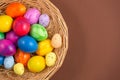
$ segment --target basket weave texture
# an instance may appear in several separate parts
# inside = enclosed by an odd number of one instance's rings
[[[68,30],[65,22],[58,8],[57,8],[48,0],[0,0],[0,15],[5,14],[5,10],[8,4],[14,2],[19,2],[23,4],[28,8],[34,7],[38,9],[42,13],[47,13],[50,17],[50,23],[48,27],[47,28],[47,29],[49,36],[50,40],[51,38],[55,33],[59,33],[62,37],[62,47],[57,49],[54,49],[54,51],[57,55],[57,60],[55,66],[46,68],[46,69],[39,73],[35,73],[29,72],[26,68],[25,71],[24,75],[20,76],[16,75],[13,71],[14,70],[7,70],[2,67],[0,67],[0,80],[49,80],[51,76],[52,77],[55,74],[57,70],[61,67],[66,55],[68,47]]]

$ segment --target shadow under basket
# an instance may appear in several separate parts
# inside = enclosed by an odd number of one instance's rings
[[[50,23],[48,27],[47,28],[47,29],[49,36],[50,40],[51,38],[55,33],[59,33],[62,37],[62,47],[57,49],[54,49],[54,53],[55,52],[57,56],[57,60],[55,66],[51,67],[45,67],[47,68],[39,73],[33,73],[28,70],[27,69],[26,67],[24,75],[20,76],[15,74],[13,71],[14,70],[7,70],[2,67],[0,67],[0,80],[49,80],[56,72],[61,67],[66,55],[68,47],[68,30],[65,22],[58,8],[57,8],[48,0],[0,0],[0,15],[5,14],[5,10],[8,4],[14,2],[19,2],[23,4],[28,8],[33,8],[31,7],[37,8],[43,15],[43,13],[47,13],[50,17]]]

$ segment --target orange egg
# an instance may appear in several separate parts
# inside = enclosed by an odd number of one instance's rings
[[[30,54],[28,53],[26,53],[18,49],[16,54],[14,55],[15,59],[15,60],[17,63],[21,63],[25,66],[27,66],[27,63],[30,58]]]
[[[14,18],[19,16],[23,16],[24,15],[26,11],[26,7],[22,4],[18,2],[14,2],[8,5],[6,10],[6,14]]]

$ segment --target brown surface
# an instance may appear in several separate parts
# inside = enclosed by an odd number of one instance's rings
[[[69,27],[69,51],[63,66],[62,67],[51,80],[120,80],[120,4],[119,6],[120,2],[119,0],[52,0],[53,3],[58,7],[59,7]]]

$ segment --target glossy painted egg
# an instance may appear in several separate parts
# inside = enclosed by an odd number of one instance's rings
[[[15,59],[15,60],[17,63],[21,63],[25,66],[27,66],[27,63],[30,58],[30,54],[28,53],[26,53],[18,49],[16,54],[14,55]]]
[[[10,40],[12,43],[17,44],[17,42],[19,38],[18,34],[17,36],[16,33],[13,31],[11,31],[6,34],[6,39]]]
[[[12,2],[14,3],[9,4],[6,9],[6,14],[14,18],[20,16],[24,15],[26,11],[26,7],[22,4],[18,2]]]
[[[28,21],[31,23],[29,24],[34,24],[38,22],[40,15],[40,11],[38,9],[34,8],[29,8],[25,14],[24,16],[27,20],[28,18]]]
[[[51,53],[46,54],[45,58],[46,62],[46,65],[50,67],[55,65],[56,59],[57,58],[55,53],[53,52],[49,52]]]
[[[14,68],[13,68],[15,73],[18,75],[23,75],[24,73],[24,65],[20,63],[16,63],[14,66]]]
[[[12,69],[12,68],[14,64],[14,60],[13,56],[7,56],[9,57],[5,57],[4,62],[4,68],[7,69]]]
[[[47,39],[38,43],[38,49],[36,53],[37,54],[41,56],[45,56],[47,53],[52,52],[53,48],[51,44],[51,40],[49,39]]]
[[[56,33],[58,34],[54,34],[51,40],[51,45],[55,48],[60,48],[62,45],[62,36],[61,38],[60,34]]]
[[[32,72],[40,72],[45,69],[45,65],[46,66],[44,57],[38,56],[33,56],[28,62],[28,69]]]
[[[5,37],[4,33],[0,32],[0,40],[5,38]]]
[[[9,16],[5,15],[1,15],[0,18],[0,32],[4,32],[2,33],[10,31],[12,27],[12,25],[13,19]]]
[[[40,24],[45,27],[47,27],[49,25],[50,19],[48,15],[46,14],[42,14],[39,19],[39,24]]]
[[[16,52],[16,48],[13,43],[9,40],[5,39],[1,40],[0,41],[0,55],[5,56],[11,56],[15,54]]]
[[[19,36],[23,36],[28,34],[30,30],[30,24],[26,18],[22,17],[18,17],[17,20],[16,18],[13,24],[13,29],[15,33]]]
[[[38,41],[42,41],[46,39],[47,39],[48,35],[47,30],[42,26],[38,24],[33,24],[31,28],[30,35],[35,39]]]
[[[6,58],[4,56],[0,56],[0,66],[2,66],[4,62],[4,58]]]
[[[23,51],[28,53],[32,53],[36,51],[38,47],[38,44],[37,43],[32,37],[28,36],[25,36],[21,37],[18,41],[18,45],[19,49]]]

